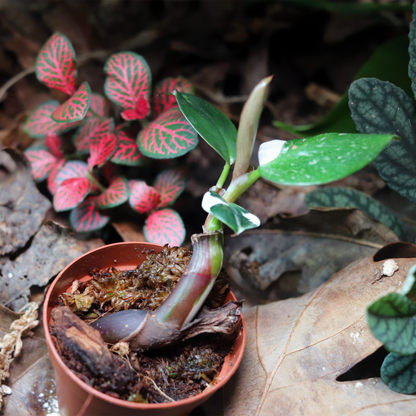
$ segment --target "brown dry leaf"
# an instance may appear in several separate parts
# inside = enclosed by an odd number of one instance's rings
[[[34,285],[42,287],[46,285],[53,276],[54,276],[69,263],[81,255],[90,250],[98,247],[104,244],[102,240],[98,239],[86,241],[77,240],[71,230],[53,222],[48,222],[43,225],[35,236],[31,244],[30,248],[19,256],[14,261],[6,257],[2,258],[0,256],[1,271],[3,278],[0,282],[0,303],[17,311],[26,304],[30,291],[30,287]]]
[[[142,225],[135,221],[114,221],[110,223],[113,226],[124,242],[146,241],[143,231]]]
[[[225,412],[226,416],[243,415],[285,415],[373,415],[396,414],[407,415],[416,414],[416,397],[393,392],[377,378],[338,382],[337,378],[380,347],[381,343],[372,336],[365,319],[365,307],[376,299],[399,288],[402,284],[410,267],[416,263],[416,246],[398,243],[379,252],[375,257],[376,261],[371,257],[347,267],[319,288],[299,298],[290,299],[252,308],[245,314],[248,338],[245,354],[241,365],[234,378],[225,388]],[[394,258],[400,269],[391,276],[377,280],[373,277],[380,274],[384,262],[394,250],[397,255],[413,258]]]
[[[51,206],[50,201],[45,197],[39,193],[32,179],[29,164],[23,154],[13,149],[7,149],[0,152],[0,255],[12,252],[19,248],[23,247],[39,228],[44,218],[47,211]]]

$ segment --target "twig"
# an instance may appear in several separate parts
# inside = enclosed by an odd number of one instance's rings
[[[175,400],[166,395],[157,385],[153,379],[147,376],[143,376],[143,378],[150,380],[153,384],[155,388],[161,395],[167,399],[172,402],[175,402]]]
[[[5,95],[8,89],[20,80],[26,76],[30,74],[35,72],[35,67],[33,66],[31,67],[26,69],[17,74],[4,84],[0,89],[0,102],[2,102]]]

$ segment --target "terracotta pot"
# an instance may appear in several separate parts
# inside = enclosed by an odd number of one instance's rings
[[[158,416],[186,416],[195,408],[200,405],[210,397],[228,381],[235,372],[242,358],[246,339],[244,319],[242,332],[237,339],[232,351],[226,358],[216,384],[208,388],[202,393],[190,398],[169,403],[157,404],[146,404],[134,403],[110,397],[89,386],[80,379],[63,363],[52,342],[48,327],[51,322],[51,311],[56,306],[57,296],[69,288],[75,279],[83,281],[90,279],[87,273],[91,267],[106,268],[114,266],[120,269],[133,269],[145,259],[144,249],[153,249],[157,252],[162,251],[162,246],[149,243],[140,243],[128,242],[108,245],[88,252],[71,263],[58,275],[47,292],[43,310],[45,335],[49,353],[55,372],[58,401],[61,416],[137,416],[141,415]],[[225,301],[235,300],[234,294],[230,293]]]

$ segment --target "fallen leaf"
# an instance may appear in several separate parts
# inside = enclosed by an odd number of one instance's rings
[[[50,201],[45,197],[39,193],[31,177],[31,173],[29,163],[21,153],[12,149],[7,149],[0,152],[0,255],[12,252],[19,248],[23,247],[39,228],[44,218],[47,211],[51,206]]]
[[[120,236],[124,242],[140,241],[142,242],[146,241],[144,236],[143,229],[142,225],[135,221],[112,221],[111,224]]]
[[[18,310],[27,303],[28,297],[30,294],[30,287],[34,285],[42,287],[46,285],[52,277],[56,275],[61,270],[69,263],[86,252],[103,244],[102,240],[98,239],[86,241],[77,240],[70,229],[63,227],[58,224],[52,222],[48,222],[43,225],[35,236],[29,249],[16,258],[14,261],[6,257],[2,259],[0,256],[1,272],[4,278],[0,282],[0,303],[15,310]]]
[[[416,398],[393,392],[377,378],[338,382],[337,378],[376,350],[382,345],[372,336],[365,319],[365,308],[375,299],[400,288],[410,267],[416,263],[416,247],[409,244],[397,243],[380,250],[377,254],[345,268],[325,284],[304,296],[254,307],[245,313],[248,337],[246,351],[242,363],[235,376],[225,388],[225,414],[229,416],[245,414],[260,416],[265,415],[341,415],[363,414],[368,415],[393,414],[416,414]],[[380,275],[385,260],[393,255],[400,268],[391,276],[375,280],[374,276]]]

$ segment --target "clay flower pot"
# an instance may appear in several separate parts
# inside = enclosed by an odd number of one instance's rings
[[[244,320],[242,320],[243,328],[230,354],[225,357],[224,363],[216,384],[208,388],[202,393],[190,398],[174,402],[159,404],[147,404],[135,403],[113,398],[96,390],[85,383],[74,374],[63,362],[53,344],[47,325],[52,322],[51,313],[60,294],[69,288],[75,279],[83,281],[90,279],[87,272],[91,267],[106,268],[114,266],[122,270],[134,268],[143,261],[145,257],[144,250],[154,249],[157,253],[162,250],[162,246],[149,243],[126,242],[107,245],[91,251],[78,258],[61,271],[48,290],[43,309],[45,336],[50,357],[55,371],[56,385],[59,407],[61,416],[137,416],[141,415],[152,416],[186,416],[195,408],[200,405],[210,397],[228,381],[237,369],[243,354],[246,338]],[[235,300],[234,296],[231,292],[225,301]]]

